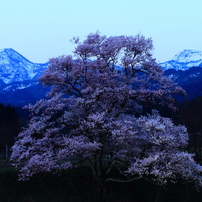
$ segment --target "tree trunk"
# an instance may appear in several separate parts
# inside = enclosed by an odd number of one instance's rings
[[[10,161],[9,160],[9,148],[7,144],[6,145],[6,162]]]

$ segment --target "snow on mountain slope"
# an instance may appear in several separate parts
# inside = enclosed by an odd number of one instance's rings
[[[190,68],[196,66],[194,67],[202,66],[202,51],[196,51],[188,49],[186,49],[181,52],[180,52],[174,56],[172,60],[164,62],[165,63],[160,63],[160,64],[164,70],[171,69],[182,70],[186,70]]]
[[[15,82],[22,82],[28,80],[36,80],[41,73],[47,68],[48,63],[42,64],[33,63],[28,60],[20,54],[14,50],[10,48],[6,49],[1,49],[0,52],[0,85],[3,81],[4,84],[9,84]]]
[[[202,59],[202,51],[196,51],[188,49],[183,50],[185,51],[180,52],[174,56],[173,60],[175,60],[179,62],[183,62],[186,63],[196,61],[201,61]]]
[[[43,88],[43,86],[38,83],[38,78],[48,66],[48,63],[41,64],[32,62],[28,60],[16,51],[12,49],[1,49],[0,52],[0,103],[9,104],[16,106],[23,106],[29,103],[34,103],[35,101],[44,97],[48,90]],[[185,89],[188,93],[190,98],[192,98],[197,95],[202,95],[201,91],[202,77],[202,51],[185,50],[175,55],[173,59],[169,61],[160,64],[163,68],[166,76],[170,77],[172,79]],[[190,68],[194,66],[196,68]]]

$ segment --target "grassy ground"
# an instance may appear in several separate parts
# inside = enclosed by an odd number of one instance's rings
[[[44,174],[37,175],[29,181],[22,182],[17,180],[17,171],[14,167],[2,160],[0,160],[0,202],[81,202],[99,202],[104,201],[100,194],[99,190],[91,175],[90,170],[87,166],[73,170],[62,172],[60,175]],[[108,183],[106,187],[106,202],[114,201],[117,202],[166,202],[202,202],[202,192],[197,193],[193,186],[186,184],[182,185],[182,184],[171,185],[164,187],[159,187],[145,181],[141,180],[128,183]]]

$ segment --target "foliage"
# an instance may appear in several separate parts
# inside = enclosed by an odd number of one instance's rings
[[[170,119],[161,117],[155,110],[152,115],[136,117],[143,109],[144,103],[163,104],[174,109],[172,94],[184,93],[185,92],[168,78],[164,77],[161,69],[152,57],[151,52],[153,48],[151,39],[146,39],[142,34],[134,37],[122,36],[108,37],[95,33],[87,36],[86,40],[81,43],[77,37],[72,40],[78,45],[74,52],[75,56],[63,56],[51,59],[49,67],[41,78],[42,84],[53,87],[45,99],[39,101],[34,105],[26,106],[32,112],[32,117],[27,128],[19,134],[18,138],[14,145],[11,159],[18,162],[22,166],[20,178],[24,180],[39,172],[48,171],[55,171],[77,167],[85,162],[90,165],[95,178],[101,184],[110,181],[130,181],[134,179],[147,177],[156,181],[161,184],[166,183],[168,178],[174,181],[182,178],[186,180],[195,181],[196,185],[201,185],[201,167],[193,161],[192,155],[182,151],[187,144],[188,136],[184,126],[175,126]],[[113,175],[113,168],[118,168],[123,175],[123,179],[116,179]]]

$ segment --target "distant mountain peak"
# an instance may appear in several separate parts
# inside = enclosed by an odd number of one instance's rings
[[[4,49],[0,49],[0,53],[2,52],[11,51],[15,51],[11,48],[2,48]]]
[[[38,78],[41,73],[47,68],[47,63],[43,64],[40,64],[31,62],[12,48],[5,48],[0,50],[0,85],[3,81],[4,84],[9,84],[15,82],[20,82],[24,81],[31,80]]]
[[[11,49],[9,48],[2,48],[4,49],[0,49],[0,53],[4,52],[8,49]]]
[[[202,60],[202,51],[198,51],[189,49],[185,49],[174,56],[173,60],[180,62],[184,62],[185,63],[195,61]]]
[[[48,68],[48,63],[35,63],[30,61],[18,52],[11,48],[0,49],[0,103],[16,105],[17,106],[22,106],[29,103],[34,102],[42,97],[44,97],[47,91],[43,89],[42,85],[40,85],[38,81],[39,77],[43,74],[44,70]]]
[[[4,53],[7,54],[11,54],[12,53],[22,55],[18,53],[18,52],[11,48],[2,48],[4,49],[0,49],[0,54]]]
[[[0,49],[0,56],[2,59],[2,56],[7,57],[14,58],[12,59],[17,59],[18,61],[18,59],[22,60],[22,59],[27,61],[31,63],[33,62],[30,61],[22,55],[13,49],[11,48],[3,48],[5,49]]]
[[[191,67],[197,67],[202,66],[202,51],[198,51],[189,49],[186,49],[178,53],[174,56],[172,60],[164,62],[165,63],[160,63],[160,64],[164,70],[171,69],[182,70],[186,70],[190,68]]]

